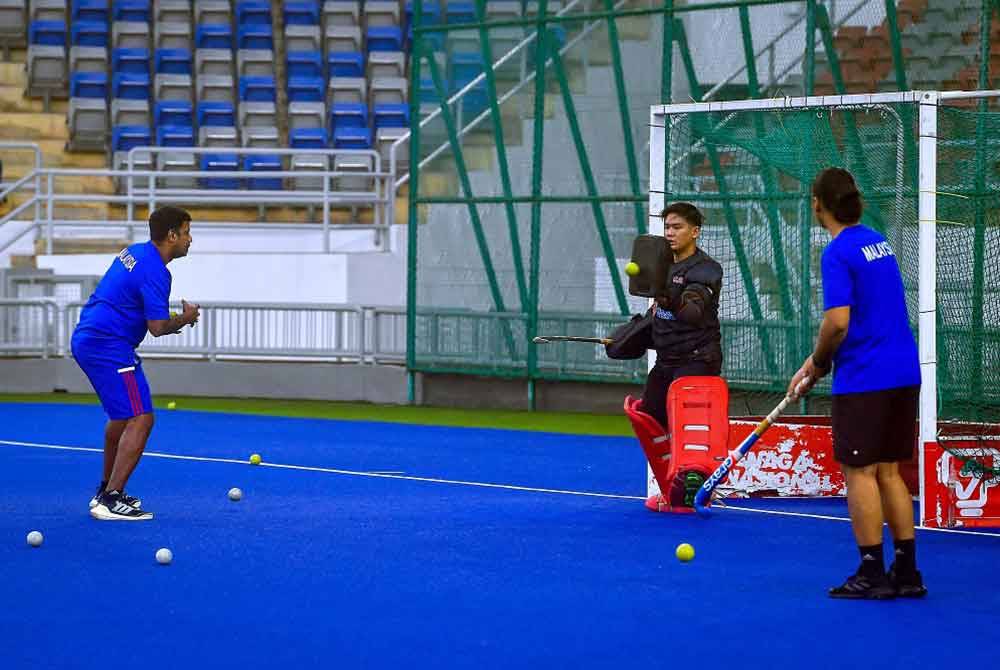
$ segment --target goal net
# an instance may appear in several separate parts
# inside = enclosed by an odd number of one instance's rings
[[[671,201],[690,201],[704,211],[708,222],[698,243],[725,268],[721,310],[726,378],[733,393],[732,413],[763,414],[779,400],[789,379],[812,349],[822,314],[821,253],[830,238],[812,216],[810,186],[818,171],[835,165],[852,171],[859,183],[866,205],[862,223],[882,233],[893,248],[902,273],[911,325],[918,339],[922,378],[918,459],[914,466],[914,483],[919,482],[922,523],[937,525],[1000,525],[1000,114],[980,103],[998,92],[910,92],[665,105],[651,109],[649,229],[663,231],[657,214]],[[822,417],[829,413],[829,377],[798,408],[798,413]],[[778,493],[803,493],[774,486]]]

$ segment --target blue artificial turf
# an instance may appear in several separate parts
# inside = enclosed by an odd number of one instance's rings
[[[260,452],[267,463],[363,471],[393,471],[410,476],[613,494],[634,498],[581,496],[206,461],[145,457],[129,486],[158,517],[146,523],[99,523],[89,518],[86,504],[100,475],[101,454],[0,444],[0,631],[0,668],[102,668],[123,663],[132,668],[575,668],[665,668],[723,664],[746,668],[942,667],[957,658],[981,667],[995,662],[988,643],[960,644],[960,640],[989,640],[998,621],[1000,537],[930,532],[918,534],[919,561],[932,594],[925,601],[851,602],[828,600],[824,589],[846,576],[857,560],[848,522],[720,509],[709,519],[649,513],[642,505],[644,461],[630,439],[183,412],[160,412],[148,448],[149,452],[241,460]],[[92,406],[0,405],[0,440],[100,449],[103,414]],[[757,501],[739,506],[846,517],[841,500]],[[679,542],[693,543],[698,556],[687,565],[673,558]],[[161,545],[173,549],[174,564],[158,567],[153,554]],[[34,528],[46,534],[42,548],[28,548],[24,536]],[[239,504],[226,499],[232,485],[245,491]]]

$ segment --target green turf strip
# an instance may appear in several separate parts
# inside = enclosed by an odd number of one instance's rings
[[[432,425],[556,432],[574,434],[624,436],[633,435],[625,415],[608,415],[577,413],[534,412],[503,410],[480,410],[318,401],[314,400],[292,400],[191,397],[160,398],[154,403],[158,410],[167,411],[167,402],[176,401],[176,409],[307,418],[370,421]],[[22,402],[97,405],[96,396],[83,394],[47,393],[43,394],[0,394],[0,402]]]

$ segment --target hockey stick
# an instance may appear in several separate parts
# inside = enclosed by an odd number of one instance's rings
[[[727,477],[731,470],[747,453],[793,400],[792,395],[786,395],[778,405],[757,425],[752,433],[745,438],[739,446],[729,452],[727,457],[701,486],[695,496],[694,505],[696,511],[702,515],[708,515],[709,511],[707,505],[715,488]],[[796,388],[796,393],[810,379],[806,377],[801,380]]]
[[[612,339],[607,338],[570,336],[538,336],[532,339],[535,344],[542,344],[554,342],[579,342],[601,344],[606,345],[612,343]]]

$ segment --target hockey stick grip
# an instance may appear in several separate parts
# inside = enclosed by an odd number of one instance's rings
[[[752,433],[744,439],[736,449],[730,451],[725,459],[702,485],[695,495],[694,508],[700,515],[709,515],[708,503],[715,489],[728,475],[732,469],[746,454],[793,400],[792,394],[787,394],[775,408],[757,425]],[[809,377],[802,379],[796,387],[794,397],[799,397],[801,388],[808,383]]]

